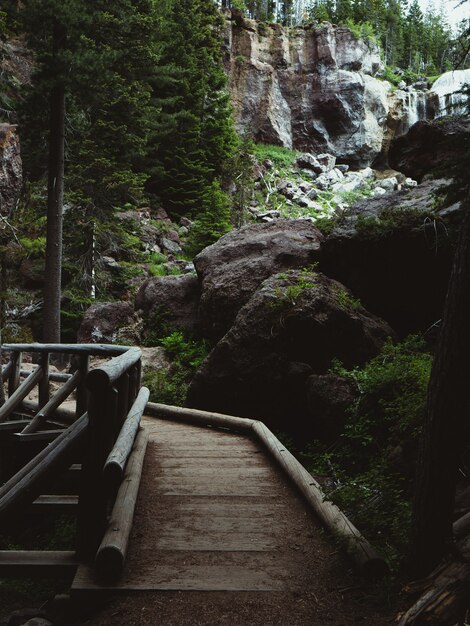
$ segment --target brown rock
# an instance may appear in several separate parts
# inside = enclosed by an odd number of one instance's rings
[[[229,329],[239,310],[249,299],[262,282],[271,275],[291,268],[308,266],[319,258],[323,237],[317,228],[306,220],[278,220],[270,223],[251,225],[233,231],[222,237],[218,242],[202,251],[194,260],[195,267],[202,284],[202,290],[200,308],[204,333],[209,337],[218,339]]]

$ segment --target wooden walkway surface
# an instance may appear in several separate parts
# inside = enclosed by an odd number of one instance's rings
[[[299,498],[259,444],[244,436],[219,430],[145,417],[142,425],[149,431],[149,441],[127,563],[123,578],[118,585],[105,587],[110,589],[135,590],[273,591],[284,589],[295,580],[296,559],[280,558],[280,554],[296,548],[295,530],[292,526],[292,512],[297,508],[300,524],[307,514],[299,503]],[[104,589],[94,580],[90,569],[81,566],[71,589],[74,595]]]

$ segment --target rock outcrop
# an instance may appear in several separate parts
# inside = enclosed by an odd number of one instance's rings
[[[22,184],[22,165],[19,140],[16,131],[16,126],[4,123],[0,125],[0,214],[4,215],[8,215],[13,209],[19,196]]]
[[[325,372],[335,356],[349,366],[366,361],[378,352],[386,338],[394,333],[387,323],[365,311],[344,286],[315,271],[292,270],[287,274],[275,275],[263,282],[244,307],[240,310],[232,327],[210,354],[197,373],[191,385],[187,400],[188,406],[246,416],[255,416],[265,420],[270,424],[280,426],[290,420],[294,430],[300,433],[308,421],[305,381],[309,374]]]
[[[359,39],[347,28],[334,26],[328,23],[293,27],[284,27],[278,24],[266,24],[243,18],[239,11],[227,12],[226,45],[226,63],[237,128],[250,134],[257,141],[315,153],[330,152],[341,162],[358,167],[370,166],[373,162],[385,163],[387,151],[392,139],[404,133],[418,121],[461,112],[468,106],[468,95],[462,94],[462,84],[470,82],[470,70],[447,73],[440,77],[430,89],[426,81],[408,87],[403,81],[396,90],[385,80],[379,80],[382,67],[379,49],[376,45]]]
[[[197,273],[201,283],[200,317],[204,334],[212,339],[220,339],[230,328],[239,310],[249,299],[262,282],[271,275],[288,269],[307,266],[318,260],[323,237],[319,230],[308,220],[278,220],[271,223],[248,225],[225,235],[216,243],[203,250],[194,260]]]
[[[440,319],[453,255],[452,240],[453,225],[460,218],[460,203],[443,204],[440,212],[436,208],[444,197],[442,193],[450,181],[438,179],[425,181],[416,187],[361,201],[348,209],[337,221],[336,225],[322,247],[321,269],[328,275],[346,284],[361,300],[367,309],[384,318],[402,335],[422,331]]]
[[[433,172],[439,172],[448,176],[452,176],[452,171],[459,166],[470,144],[470,117],[453,117],[435,122],[420,122],[414,125],[407,134],[395,140],[390,148],[389,159],[391,166],[420,181],[426,173]]]
[[[183,330],[193,335],[198,333],[199,327],[199,318],[198,309],[200,293],[200,286],[197,277],[193,274],[183,274],[185,275],[155,277],[147,279],[141,286],[136,296],[135,303],[136,309],[141,310],[144,322],[144,334],[157,333],[165,327]],[[160,328],[156,328],[157,324]]]
[[[369,165],[380,152],[388,112],[387,93],[390,88],[388,83],[372,78],[381,66],[379,47],[357,39],[349,29],[336,27],[326,23],[319,26],[310,25],[288,29],[278,24],[264,25],[251,20],[228,21],[226,41],[229,52],[228,61],[231,91],[237,127],[242,131],[248,130],[257,141],[313,152],[331,152],[341,161],[358,165]]]
[[[86,312],[83,320],[78,332],[78,343],[119,343],[133,345],[138,345],[140,342],[140,333],[139,322],[135,315],[133,307],[128,302],[118,302],[114,303],[98,303],[91,306]]]

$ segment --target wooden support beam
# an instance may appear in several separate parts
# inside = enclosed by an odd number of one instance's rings
[[[31,422],[28,420],[14,420],[10,421],[7,421],[0,423],[0,432],[19,432],[26,426]]]
[[[39,441],[52,442],[60,435],[64,432],[64,429],[50,429],[36,432],[26,433],[23,431],[19,433],[15,433],[13,436],[14,440],[22,443]]]
[[[107,530],[97,552],[95,563],[98,576],[107,580],[117,580],[122,575],[131,530],[135,506],[139,489],[143,463],[148,440],[148,431],[140,430],[136,438],[135,443],[126,468],[124,478],[118,492]]]
[[[21,403],[34,387],[41,379],[43,375],[42,367],[38,366],[31,374],[12,394],[0,409],[0,422],[5,421]]]
[[[108,457],[104,466],[103,473],[105,484],[110,493],[115,493],[123,478],[125,467],[132,449],[138,428],[149,397],[149,391],[146,387],[142,387],[134,403],[129,412],[118,437],[111,452]]]
[[[39,487],[46,481],[48,477],[62,467],[70,466],[70,459],[76,447],[82,440],[85,434],[88,423],[88,415],[85,414],[24,466],[0,488],[0,521],[6,517],[14,509],[34,499],[38,494]]]
[[[114,383],[135,364],[141,359],[141,350],[138,348],[130,348],[128,351],[112,359],[103,365],[90,371],[87,377],[87,386],[90,391],[99,391],[104,388],[108,387]]]
[[[74,512],[76,511],[78,504],[78,495],[57,495],[42,495],[35,499],[32,504],[34,512],[40,511],[48,514],[46,515],[54,514],[58,514]]]
[[[70,424],[74,422],[76,418],[75,411],[67,408],[60,407],[55,410],[53,417],[54,419],[58,419],[66,423]],[[23,409],[29,411],[33,414],[37,413],[39,409],[37,402],[34,401],[24,400],[22,406]]]
[[[15,551],[0,551],[0,577],[23,578],[42,578],[46,577],[63,578],[73,576],[77,568],[78,564],[73,551]]]
[[[72,376],[72,374],[61,372],[49,372],[49,381],[54,382],[60,382],[64,383],[68,381]],[[27,369],[21,369],[20,374],[21,377],[24,378],[28,377],[31,373],[31,370]]]
[[[56,410],[65,399],[75,390],[79,383],[80,379],[80,371],[76,371],[72,377],[59,389],[47,403],[35,416],[29,425],[24,429],[23,433],[35,433],[47,420],[47,419],[53,416]]]

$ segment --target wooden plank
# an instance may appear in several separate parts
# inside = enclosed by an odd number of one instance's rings
[[[208,536],[202,533],[198,535],[196,534],[186,535],[175,528],[175,532],[170,534],[163,534],[157,538],[155,548],[159,550],[178,551],[244,552],[257,551],[272,551],[279,547],[279,541],[269,535],[265,535],[235,534],[231,536],[223,534],[212,533]]]
[[[257,480],[261,478],[265,480],[269,478],[276,479],[277,475],[272,468],[266,466],[252,467],[245,467],[241,466],[237,467],[225,466],[221,464],[218,468],[202,466],[189,466],[174,468],[162,468],[160,475],[181,480],[213,480],[215,476],[220,481],[222,477],[229,480],[248,480],[252,479]]]
[[[35,511],[43,511],[48,514],[65,513],[74,512],[74,511],[78,505],[78,495],[40,495],[32,504]]]
[[[0,551],[0,577],[22,578],[51,577],[63,578],[74,574],[78,565],[73,551]]]
[[[175,590],[210,591],[278,591],[285,587],[283,580],[286,574],[284,570],[273,568],[254,570],[248,567],[239,565],[187,566],[180,567],[156,565],[152,570],[152,577],[147,575],[144,579],[137,577],[125,577],[116,585],[99,585],[92,568],[80,564],[71,589],[71,596],[78,600],[83,592],[100,592],[104,590],[141,591],[168,591]]]
[[[228,516],[232,519],[249,516],[253,519],[268,519],[270,520],[282,517],[287,509],[287,505],[279,503],[277,499],[270,498],[265,502],[260,503],[258,499],[254,501],[249,502],[245,500],[241,501],[224,498],[217,500],[213,498],[193,498],[189,500],[185,498],[186,499],[173,505],[175,513],[188,516],[213,519],[221,517],[223,518]],[[162,504],[165,505],[165,499],[161,499]]]
[[[188,458],[236,458],[240,459],[245,458],[256,458],[255,454],[262,458],[264,454],[259,450],[240,450],[236,448],[229,449],[221,447],[205,449],[192,447],[193,448],[167,449],[164,451],[157,447],[157,458],[163,457],[164,458],[175,458],[179,459]]]
[[[182,459],[175,457],[170,457],[158,458],[158,464],[163,469],[182,469],[184,468],[193,469],[203,468],[215,470],[226,467],[229,468],[248,468],[269,467],[267,460],[261,455],[250,455],[241,458],[237,457],[228,456],[210,457],[206,458],[202,457],[189,457]]]
[[[160,485],[157,480],[155,493],[161,495],[181,496],[188,495],[209,496],[213,497],[218,496],[235,496],[239,497],[254,496],[258,497],[272,495],[273,491],[273,487],[271,483],[262,485],[254,484],[248,485],[242,482],[232,485],[227,485],[226,483],[201,485],[196,483],[188,484],[175,482],[172,484]]]

